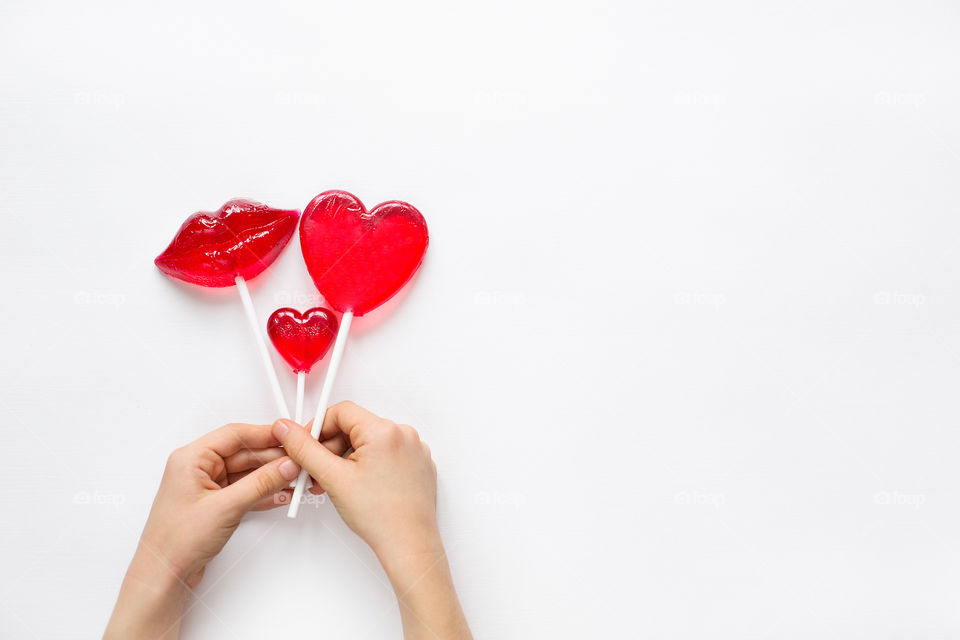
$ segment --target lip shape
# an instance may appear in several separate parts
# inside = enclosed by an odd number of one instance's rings
[[[383,202],[368,212],[360,200],[350,193],[335,190],[322,193],[313,199],[304,211],[300,228],[301,247],[308,270],[316,286],[327,302],[336,310],[361,316],[384,303],[399,291],[413,275],[421,263],[428,244],[428,232],[425,220],[418,210],[408,203],[397,201]]]
[[[276,259],[295,231],[300,211],[275,209],[249,199],[234,199],[227,202],[215,212],[198,212],[187,218],[165,251],[155,259],[156,266],[168,276],[205,287],[225,287],[234,285],[236,276],[241,275],[248,281],[260,274]]]
[[[296,373],[310,371],[311,367],[325,355],[337,334],[339,323],[332,311],[320,307],[310,309],[303,313],[293,308],[280,308],[273,312],[267,321],[267,332],[276,349]]]

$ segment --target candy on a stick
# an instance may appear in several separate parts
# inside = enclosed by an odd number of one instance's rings
[[[260,274],[277,258],[296,230],[300,211],[275,209],[254,201],[245,199],[235,199],[227,202],[215,212],[198,212],[187,218],[165,251],[155,259],[156,266],[167,275],[186,282],[205,287],[225,287],[236,285],[255,339],[271,388],[278,411],[283,418],[290,415],[256,315],[246,282]]]
[[[249,281],[265,270],[279,255],[296,230],[300,211],[275,209],[254,201],[245,199],[235,199],[227,202],[215,212],[198,212],[187,218],[166,250],[155,259],[156,266],[167,275],[191,283],[207,287],[226,287],[234,285],[238,275]]]
[[[294,419],[298,424],[302,423],[303,400],[306,375],[310,370],[328,351],[335,337],[339,323],[333,312],[327,309],[316,307],[302,313],[294,308],[280,308],[273,312],[267,322],[267,332],[275,348],[297,376],[297,392]]]
[[[394,295],[408,282],[422,262],[428,243],[428,233],[425,219],[413,205],[398,201],[385,202],[367,211],[359,199],[347,192],[334,190],[322,193],[312,200],[304,211],[300,227],[301,247],[308,270],[319,291],[332,307],[343,314],[321,393],[311,432],[312,437],[319,438],[333,385],[340,363],[353,317],[363,315],[381,305]],[[307,476],[306,470],[301,470],[287,516],[296,518]]]
[[[428,242],[427,226],[421,214],[412,205],[398,201],[384,202],[368,212],[356,197],[343,191],[328,191],[314,198],[303,212],[300,231],[301,247],[308,270],[319,291],[335,310],[360,316],[381,305],[397,293],[412,276],[422,261]]]

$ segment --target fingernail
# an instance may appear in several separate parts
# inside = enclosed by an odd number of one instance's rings
[[[277,420],[272,427],[272,434],[278,439],[282,439],[287,433],[289,429],[283,420]]]
[[[296,463],[291,460],[287,460],[280,465],[279,470],[282,476],[287,480],[292,480],[296,478],[300,472],[300,468]]]

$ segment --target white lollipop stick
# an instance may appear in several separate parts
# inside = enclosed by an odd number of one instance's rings
[[[253,332],[258,349],[274,398],[280,418],[290,418],[290,412],[283,396],[278,377],[261,331],[250,294],[244,278],[238,274],[235,280],[250,326]]]
[[[297,374],[297,389],[295,409],[295,417],[294,421],[298,424],[302,424],[304,395],[305,387],[306,372],[300,370]],[[291,488],[296,487],[297,481],[295,480],[288,483]],[[306,488],[310,488],[308,485]]]
[[[353,316],[353,312],[347,311],[342,317],[323,385],[320,398],[311,431],[311,436],[315,439],[319,438],[329,401],[333,385],[342,357]],[[296,518],[309,473],[306,469],[301,469],[287,515],[291,518]]]
[[[295,409],[295,416],[294,420],[298,425],[302,423],[305,386],[306,372],[300,370],[297,374],[297,385]]]

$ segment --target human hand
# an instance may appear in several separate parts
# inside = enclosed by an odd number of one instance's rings
[[[173,452],[168,459],[161,483],[104,638],[151,637],[177,637],[185,597],[188,590],[199,583],[207,563],[221,550],[247,511],[268,508],[290,502],[288,483],[299,474],[299,466],[285,456],[269,425],[228,424]]]
[[[299,474],[299,466],[287,457],[267,425],[229,424],[173,452],[168,459],[161,483],[141,538],[141,547],[162,561],[175,576],[192,588],[199,583],[206,565],[223,547],[247,511],[271,508],[282,503],[275,495],[290,492],[287,484]]]
[[[310,472],[316,482],[311,491],[317,493],[325,490],[343,519],[376,553],[392,584],[399,604],[405,640],[444,638],[468,640],[472,637],[457,596],[436,521],[436,469],[427,446],[412,427],[385,420],[350,402],[343,402],[328,408],[321,433],[322,444],[310,436],[310,432],[288,420],[280,420],[273,425],[273,432],[291,458]],[[354,450],[345,460],[336,453],[347,449],[348,444]]]
[[[309,431],[288,420],[278,420],[273,427],[273,433],[291,458],[308,470],[316,482],[310,491],[314,493],[325,491],[348,526],[367,542],[385,565],[396,557],[414,554],[442,552],[436,517],[436,467],[431,458],[429,449],[413,427],[381,418],[351,402],[342,402],[327,409],[321,434],[323,446],[310,436]],[[351,445],[354,451],[344,460],[334,452],[344,450]]]

